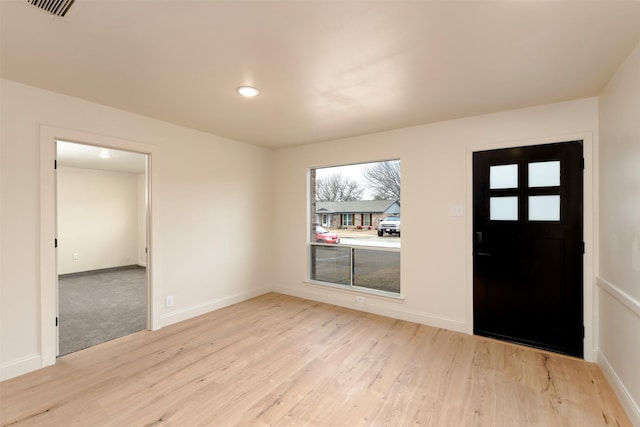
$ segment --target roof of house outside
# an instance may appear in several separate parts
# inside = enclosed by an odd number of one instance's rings
[[[394,200],[364,200],[360,201],[332,202],[316,202],[316,213],[383,213],[389,209],[392,205],[397,204],[399,205],[399,202]]]

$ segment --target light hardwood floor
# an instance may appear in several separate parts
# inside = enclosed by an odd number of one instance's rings
[[[0,383],[1,425],[84,426],[282,426],[286,425],[335,426],[630,426],[630,422],[596,364],[490,340],[272,293],[153,332],[144,331],[60,358],[57,365]]]

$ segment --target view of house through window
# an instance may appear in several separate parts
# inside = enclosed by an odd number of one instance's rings
[[[310,169],[310,221],[311,225],[309,279],[313,281],[396,294],[400,294],[400,257],[401,223],[400,174],[400,159],[379,162]]]

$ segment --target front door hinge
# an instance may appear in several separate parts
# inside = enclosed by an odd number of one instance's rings
[[[585,338],[585,328],[583,325],[582,330],[582,337]]]
[[[54,160],[54,169],[57,169],[57,160]]]
[[[55,321],[55,325],[57,328],[59,324],[59,320],[57,316],[56,316]]]
[[[585,242],[583,241],[581,245],[582,247],[582,254],[585,254]]]
[[[584,157],[582,158],[581,159],[581,167],[583,171],[585,168],[585,161]]]
[[[57,248],[58,246],[57,238],[55,238],[54,241],[54,247]]]

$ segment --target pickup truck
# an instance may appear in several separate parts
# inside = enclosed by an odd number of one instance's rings
[[[380,221],[377,232],[378,236],[383,236],[384,233],[392,234],[397,233],[400,237],[400,216],[390,216]]]

